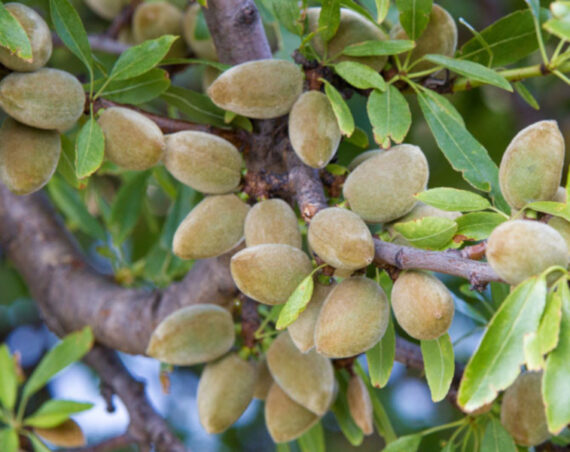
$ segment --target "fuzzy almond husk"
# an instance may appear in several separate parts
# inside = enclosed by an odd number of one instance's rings
[[[371,435],[373,432],[373,411],[371,398],[367,388],[364,382],[360,376],[355,374],[350,378],[347,390],[347,399],[350,413],[357,426],[362,430],[365,435]]]
[[[214,195],[206,197],[197,205],[191,211],[176,230],[173,241],[173,253],[183,259],[200,259],[218,256],[233,249],[242,241],[245,219],[250,207],[234,194],[227,195]]]
[[[348,200],[350,208],[367,222],[374,223],[382,223],[391,221],[401,217],[411,211],[417,202],[413,195],[423,190],[427,183],[429,175],[428,163],[425,156],[419,147],[407,144],[395,146],[385,153],[371,157],[356,167],[346,180],[343,190],[344,197]]]
[[[182,28],[183,36],[187,44],[193,52],[198,58],[213,61],[218,61],[217,52],[212,37],[210,36],[206,39],[197,39],[195,35],[198,18],[201,8],[200,3],[193,3],[186,10],[182,22]]]
[[[32,127],[50,130],[67,129],[76,122],[83,113],[85,102],[85,95],[81,83],[70,73],[58,69],[42,68],[37,71],[28,73],[13,73],[0,80],[0,107],[10,116],[20,122]]]
[[[389,307],[386,295],[381,287],[374,281],[365,277],[352,277],[344,280],[332,289],[320,311],[315,331],[315,339],[316,349],[320,354],[332,358],[344,358],[354,356],[364,352],[374,346],[382,337],[387,329],[389,316]]]
[[[289,333],[285,331],[279,335],[271,345],[266,354],[267,363],[272,376],[275,381],[287,395],[307,409],[320,416],[328,410],[333,400],[335,382],[333,366],[330,360],[314,351],[303,353],[298,349],[291,339]]]
[[[237,421],[252,400],[256,379],[256,369],[252,364],[242,359],[237,354],[233,353],[221,359],[206,366],[200,378],[197,393],[197,401],[199,418],[202,425],[209,434],[221,433],[226,430]]]
[[[261,303],[272,305],[285,303],[291,294],[306,276],[312,272],[312,266],[310,260],[304,252],[292,246],[283,244],[264,244],[247,248],[235,254],[231,259],[230,268],[233,279],[239,289],[248,296]]]
[[[454,315],[454,304],[452,295],[445,285],[438,279],[429,273],[420,271],[406,271],[401,273],[393,286],[391,294],[392,309],[399,325],[412,337],[419,340],[431,340],[436,339],[448,331]]]
[[[273,199],[265,200],[254,205],[249,212],[245,221],[245,241],[247,247],[263,244],[286,244],[301,249],[302,245],[302,238],[298,225],[298,221],[294,211],[285,201],[277,198]]]
[[[36,71],[45,65],[51,56],[53,47],[51,33],[47,24],[43,18],[35,11],[31,8],[19,3],[5,3],[5,8],[22,26],[30,42],[32,50],[32,60],[26,60],[11,52],[6,47],[0,47],[0,63],[12,70],[22,72]]]
[[[502,400],[501,411],[501,423],[514,439],[517,444],[522,446],[529,447],[538,445],[547,440],[550,436],[548,429],[541,389],[542,372],[528,372],[520,375],[510,387],[505,392]]]
[[[512,220],[503,223],[494,229],[488,239],[486,251],[486,255],[488,262],[501,278],[510,284],[517,285],[529,277],[540,273],[551,266],[558,265],[566,268],[568,259],[568,247],[563,237],[552,227],[540,222],[525,220]]]
[[[149,169],[157,164],[162,158],[165,145],[164,135],[158,126],[151,120],[139,112],[123,107],[112,107],[104,110],[98,118],[98,122],[103,132],[105,139],[105,155],[112,162],[123,168],[137,171]]]
[[[208,88],[208,94],[213,102],[219,107],[247,117],[259,119],[270,119],[285,115],[290,111],[294,103],[301,94],[303,86],[303,74],[297,65],[289,61],[274,59],[266,59],[247,62],[235,66],[221,74]]]
[[[521,208],[528,203],[536,201],[550,200],[555,196],[560,185],[561,176],[564,163],[565,149],[564,139],[559,129],[556,121],[548,120],[535,123],[520,131],[512,140],[503,155],[499,170],[499,180],[502,193],[509,204],[516,209]]]
[[[130,2],[130,0],[85,0],[85,2],[90,9],[102,18],[110,21],[114,19]]]
[[[231,192],[236,189],[240,182],[243,162],[241,155],[235,146],[227,140],[209,133],[197,131],[183,131],[166,136],[166,143],[164,163],[169,172],[179,181],[201,192],[211,194],[222,194]]]
[[[24,195],[32,193],[42,188],[51,178],[57,167],[61,152],[61,140],[59,134],[55,131],[43,130],[26,126],[10,118],[6,118],[0,130],[0,181],[6,185],[9,190],[18,195]]]
[[[230,350],[235,340],[235,334],[232,316],[227,310],[219,306],[211,304],[200,304],[185,307],[174,312],[165,318],[153,332],[146,352],[148,355],[168,364],[179,365],[191,365],[208,362],[218,358]]]
[[[366,267],[372,262],[375,252],[373,239],[368,227],[358,215],[346,209],[334,207],[330,207],[319,211],[312,219],[308,231],[308,239],[311,249],[324,261],[333,267],[345,270],[354,270]]]
[[[273,384],[273,379],[269,370],[266,359],[258,361],[256,368],[257,374],[253,397],[260,400],[265,400],[271,387]]]

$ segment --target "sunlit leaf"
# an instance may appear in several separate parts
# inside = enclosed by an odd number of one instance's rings
[[[421,348],[426,376],[427,381],[430,389],[432,400],[438,402],[444,399],[448,392],[453,378],[455,367],[453,347],[449,335],[446,333],[434,340],[421,340]]]

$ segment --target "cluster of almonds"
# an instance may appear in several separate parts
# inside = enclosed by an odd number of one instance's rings
[[[32,59],[26,60],[0,46],[0,63],[14,72],[0,80],[0,108],[9,115],[0,129],[0,180],[13,192],[20,195],[34,192],[43,187],[55,172],[61,152],[60,132],[70,129],[83,114],[85,99],[82,85],[73,75],[61,70],[44,67],[52,54],[52,42],[51,33],[48,26],[42,17],[32,9],[20,3],[8,3],[4,6],[20,23],[28,36],[32,50]]]

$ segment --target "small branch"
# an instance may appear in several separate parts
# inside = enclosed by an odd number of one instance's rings
[[[429,251],[382,241],[378,239],[374,239],[375,245],[375,252],[374,263],[378,265],[389,264],[394,266],[402,270],[409,269],[423,269],[447,274],[462,277],[468,280],[472,286],[479,289],[489,282],[494,281],[503,282],[491,267],[486,263],[460,257],[456,253],[452,252]]]
[[[214,42],[220,62],[228,64],[239,64],[247,61],[261,59],[268,59],[272,57],[270,48],[263,27],[260,16],[253,0],[208,0],[208,7],[204,9],[204,14],[209,30]]]
[[[538,64],[532,66],[510,69],[497,72],[511,82],[517,82],[529,78],[547,75],[552,73],[552,70],[542,64]],[[456,79],[451,86],[449,92],[455,92],[467,90],[484,85],[484,83],[463,77],[461,77]],[[570,61],[567,61],[555,69],[562,73],[570,72]]]
[[[108,349],[96,345],[85,358],[85,362],[98,373],[103,383],[111,388],[121,399],[129,412],[130,423],[127,435],[140,445],[147,446],[153,444],[158,452],[186,452],[187,450],[177,437],[172,433],[165,421],[152,407],[145,394],[144,385],[133,378],[114,352]]]
[[[123,448],[136,442],[135,438],[127,431],[123,434],[113,438],[104,441],[98,444],[81,448],[67,450],[67,452],[111,452],[115,451],[120,448]]]
[[[120,54],[129,48],[130,46],[126,44],[119,42],[115,39],[105,35],[89,35],[88,38],[90,46],[93,51],[98,51],[111,54]],[[63,42],[57,34],[52,33],[52,40],[54,46],[64,46]]]
[[[142,0],[132,0],[128,5],[124,7],[122,11],[115,17],[107,30],[104,35],[110,38],[115,39],[117,38],[121,30],[126,26],[130,24],[135,10],[140,3],[142,3]]]

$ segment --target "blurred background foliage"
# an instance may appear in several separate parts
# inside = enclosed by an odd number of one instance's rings
[[[193,263],[178,260],[170,251],[170,243],[176,226],[203,196],[178,183],[161,167],[142,173],[125,173],[106,163],[79,192],[59,175],[49,183],[48,192],[95,268],[124,284],[151,288],[164,286],[184,275]],[[530,79],[524,83],[539,102],[541,110],[534,110],[516,94],[489,87],[458,93],[449,97],[464,118],[468,129],[487,149],[497,165],[511,138],[523,127],[542,119],[556,119],[566,139],[570,141],[570,88],[553,76]],[[275,449],[264,427],[262,402],[255,400],[237,423],[224,434],[212,436],[206,434],[199,424],[195,397],[200,367],[175,369],[171,375],[171,394],[165,394],[159,384],[160,363],[147,358],[123,356],[124,361],[135,376],[146,380],[150,399],[194,451],[262,451]],[[19,352],[24,369],[31,370],[55,339],[42,323],[32,297],[23,281],[0,250],[0,340]],[[376,392],[389,414],[398,436],[459,419],[463,415],[446,400],[436,404],[431,401],[428,387],[421,375],[396,363],[387,387]],[[97,389],[98,377],[82,364],[76,364],[55,379],[50,386],[52,396],[94,402],[96,407],[76,418],[92,443],[120,433],[127,427],[128,417],[123,406],[117,400],[117,410],[110,415]],[[450,333],[455,346],[456,360],[465,363],[475,348],[482,332],[480,319],[491,318],[476,295],[467,297],[463,280],[444,277],[456,296],[457,311]],[[460,174],[453,170],[438,148],[420,112],[414,95],[407,93],[414,121],[406,141],[420,146],[429,159],[431,173],[428,187],[447,186],[468,188]],[[457,21],[461,16],[479,31],[508,13],[527,7],[523,0],[439,0],[439,4],[449,11]],[[348,451],[353,449],[344,438],[333,416],[329,412],[322,422],[326,432],[327,451]],[[71,71],[85,81],[84,66],[60,45],[55,50],[49,65]],[[172,75],[172,84],[200,91],[204,66],[194,65]],[[82,1],[74,0],[74,4],[90,34],[103,33],[109,24],[90,11]],[[349,102],[358,126],[366,131],[373,149],[373,138],[366,114],[366,99],[356,93]],[[301,40],[281,27],[281,48],[275,56],[289,60]],[[335,162],[346,166],[362,149],[343,142]],[[421,451],[440,450],[441,440],[449,437],[449,430],[439,435],[430,435],[422,441]],[[382,441],[376,434],[364,439],[360,451],[378,451]],[[164,114],[178,115],[158,99],[143,107],[148,110]],[[24,4],[34,7],[48,20],[48,0],[20,0]],[[458,23],[459,47],[472,36],[469,30]],[[104,66],[110,66],[117,56],[98,52],[96,56]],[[515,66],[540,64],[540,55],[536,52]],[[361,0],[361,4],[375,12],[374,0]],[[392,10],[387,20],[394,22],[398,17]],[[171,0],[182,8],[186,0]],[[551,54],[553,43],[546,43]],[[550,2],[542,0],[542,6],[547,7]],[[264,2],[257,0],[262,11]]]

